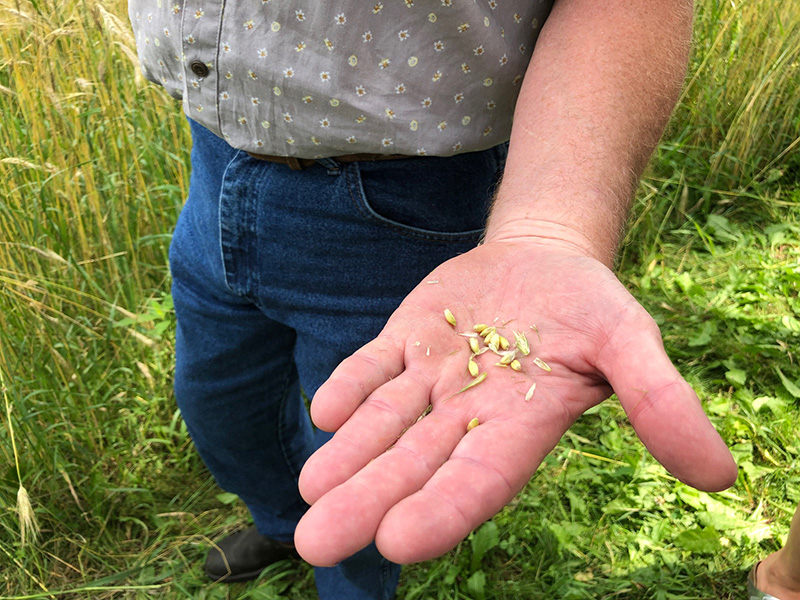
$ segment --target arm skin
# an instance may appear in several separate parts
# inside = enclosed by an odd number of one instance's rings
[[[503,183],[489,223],[486,241],[508,241],[533,236],[572,244],[582,253],[611,266],[628,212],[630,201],[639,177],[664,129],[681,89],[691,44],[692,2],[685,0],[650,0],[598,2],[587,0],[558,0],[542,32],[524,80],[517,108]]]
[[[674,106],[684,74],[691,34],[691,3],[686,0],[558,0],[542,31],[524,81],[516,111],[507,166],[483,245],[438,267],[430,277],[440,280],[438,285],[419,284],[395,312],[379,336],[341,364],[314,397],[311,410],[315,424],[337,435],[309,459],[300,477],[300,491],[312,506],[298,525],[295,536],[296,549],[313,565],[332,565],[375,540],[383,555],[399,564],[425,560],[445,553],[515,497],[574,420],[615,391],[640,439],[669,472],[690,485],[713,492],[732,485],[737,469],[727,448],[705,416],[697,397],[666,356],[656,324],[613,275],[611,266],[635,184]],[[491,366],[497,359],[477,357],[488,376],[483,383],[455,396],[469,381],[466,343],[443,318],[442,309],[451,308],[464,332],[474,323],[514,319],[510,327],[527,331],[534,352],[553,368],[548,374],[526,361],[522,373]],[[529,403],[524,398],[533,381],[538,385]],[[467,425],[476,416],[481,424],[467,433]],[[430,403],[431,414],[414,423]],[[527,327],[536,324],[541,341]]]

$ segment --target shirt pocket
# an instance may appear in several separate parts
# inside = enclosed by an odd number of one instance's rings
[[[493,195],[505,161],[507,145],[503,144],[490,149],[447,157],[417,157],[388,160],[355,162],[344,165],[352,198],[362,216],[398,234],[439,241],[461,241],[472,239],[477,243],[484,230]]]

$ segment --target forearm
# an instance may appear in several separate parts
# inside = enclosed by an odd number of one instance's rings
[[[505,172],[487,228],[486,242],[538,238],[568,245],[611,266],[636,183],[665,127],[678,96],[686,69],[691,40],[692,0],[610,0],[598,3],[592,0],[557,0],[540,36],[518,100]]]

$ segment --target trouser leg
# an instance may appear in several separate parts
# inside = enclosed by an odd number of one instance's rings
[[[314,448],[313,434],[300,393],[298,377],[292,356],[296,335],[292,329],[269,318],[250,300],[232,291],[224,281],[215,261],[207,258],[218,255],[213,214],[205,188],[198,184],[184,209],[175,232],[170,254],[177,321],[175,389],[177,401],[197,450],[221,487],[238,495],[250,509],[260,533],[282,541],[290,541],[297,521],[307,507],[297,492],[297,480],[301,466]]]
[[[500,154],[491,153],[422,162],[413,159],[368,165],[348,164],[338,170],[316,167],[297,173],[282,165],[260,162],[234,150],[202,128],[194,126],[193,172],[189,200],[179,222],[171,250],[178,329],[176,395],[198,450],[219,483],[245,500],[261,533],[284,540],[304,508],[296,489],[297,472],[315,446],[297,383],[311,396],[341,360],[375,337],[407,293],[435,266],[477,244]],[[334,568],[316,570],[318,589],[323,599],[391,598],[400,569],[379,556],[373,545]],[[317,445],[328,436],[317,433]]]

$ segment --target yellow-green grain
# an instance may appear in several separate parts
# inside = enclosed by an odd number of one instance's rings
[[[479,420],[478,418],[474,418],[468,423],[467,427],[467,431],[470,431],[479,425]]]
[[[479,373],[479,367],[477,363],[473,360],[471,358],[468,362],[468,370],[471,376],[473,377],[477,377]]]
[[[456,325],[456,320],[453,314],[449,309],[445,309],[444,314],[445,318],[449,324],[451,324],[454,328]]]
[[[517,371],[521,371],[522,367],[520,362],[518,361],[520,360],[512,360],[509,364],[512,370]]]
[[[529,344],[526,337],[524,333],[520,332],[514,331],[515,343],[516,346],[522,354],[526,356],[530,354],[530,349]]]
[[[477,339],[478,338],[471,338],[473,337],[469,338],[469,344],[471,349],[473,353],[477,354],[481,350],[480,345]]]
[[[509,365],[515,360],[516,354],[514,351],[506,353],[501,357],[500,364],[505,365]]]

